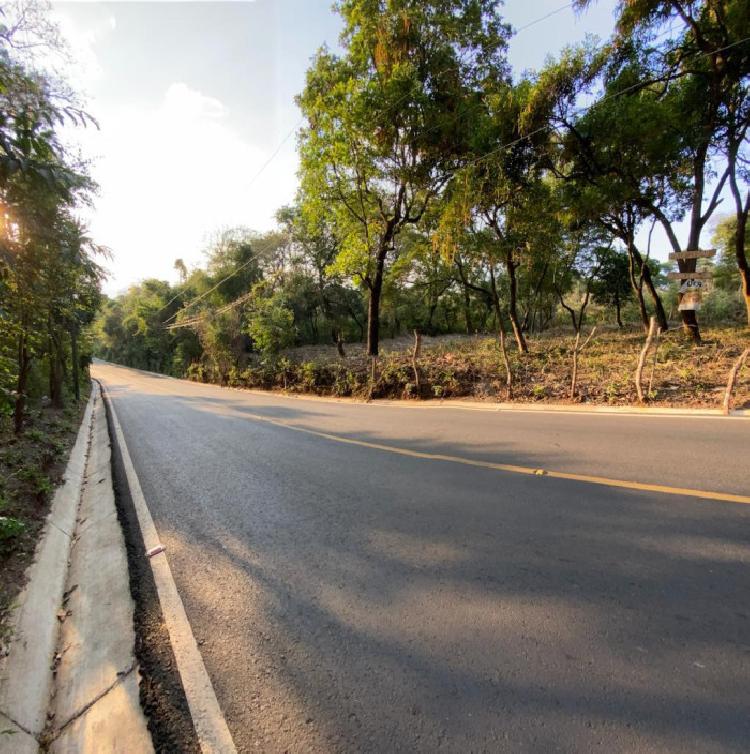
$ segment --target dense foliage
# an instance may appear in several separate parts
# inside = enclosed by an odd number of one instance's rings
[[[105,305],[95,328],[101,356],[139,367],[226,381],[249,364],[268,363],[290,346],[330,343],[344,356],[347,342],[365,341],[368,356],[377,357],[380,337],[420,331],[427,334],[489,332],[499,336],[508,380],[512,366],[506,348],[506,331],[520,354],[528,352],[528,336],[565,322],[579,333],[586,318],[623,325],[632,320],[646,328],[653,314],[664,331],[679,318],[687,336],[701,341],[697,312],[677,310],[682,295],[652,258],[651,231],[658,225],[673,251],[705,249],[720,206],[731,194],[735,209],[716,226],[715,237],[721,253],[713,260],[680,260],[682,273],[716,266],[716,281],[701,314],[704,321],[750,321],[750,295],[746,245],[749,208],[747,134],[750,115],[750,6],[741,0],[622,1],[612,39],[598,46],[590,42],[565,50],[539,72],[514,77],[505,54],[512,31],[500,18],[501,4],[486,0],[344,0],[336,6],[344,21],[340,54],[323,48],[311,64],[299,103],[306,120],[300,134],[300,188],[295,206],[279,210],[277,231],[262,236],[240,228],[222,233],[208,246],[206,267],[190,271],[177,259],[178,285],[148,279]]]
[[[94,258],[100,252],[76,217],[76,207],[88,200],[94,187],[82,163],[65,149],[60,134],[64,125],[94,125],[93,120],[84,112],[63,82],[34,67],[29,51],[57,44],[53,31],[36,6],[17,5],[5,9],[0,23],[0,421],[12,416],[16,433],[21,433],[30,398],[47,397],[54,408],[61,408],[68,393],[79,394],[79,377],[90,349],[81,346],[81,332],[93,319],[99,304],[101,271]]]

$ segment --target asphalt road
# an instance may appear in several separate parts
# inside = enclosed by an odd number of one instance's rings
[[[100,363],[93,369],[112,397],[134,464],[222,708],[239,750],[271,752],[687,751],[748,751],[750,742],[750,505],[509,472],[420,455],[435,455],[730,493],[750,495],[750,421],[738,419],[496,412],[356,404],[263,395],[177,381]]]

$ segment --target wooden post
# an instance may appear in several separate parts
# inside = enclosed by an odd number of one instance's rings
[[[741,369],[750,354],[750,348],[747,348],[740,356],[734,364],[730,371],[724,396],[723,403],[723,411],[724,415],[729,415],[731,407],[731,396]]]
[[[641,384],[644,365],[646,358],[655,334],[656,326],[656,318],[652,316],[649,323],[649,328],[645,344],[640,353],[635,378],[636,389],[639,402],[643,403],[645,400]]]
[[[654,345],[654,352],[649,379],[647,394],[648,398],[651,396],[653,383],[658,357],[658,351],[662,329],[661,327],[657,327]]]
[[[346,353],[343,346],[343,341],[340,331],[336,333],[335,340],[338,355],[342,358],[346,358]]]
[[[499,338],[500,348],[504,363],[506,374],[506,399],[511,400],[513,396],[513,377],[511,367],[507,350],[505,330],[502,322],[500,322],[499,329]]]
[[[578,370],[578,355],[583,351],[594,335],[596,331],[596,325],[592,330],[584,343],[580,346],[580,326],[577,332],[573,352],[573,366],[571,384],[571,400],[575,399],[576,395]]]
[[[418,329],[414,329],[414,336],[415,340],[412,355],[412,366],[414,374],[416,391],[419,395],[420,387],[419,371],[417,361],[420,355],[421,351],[422,334]]]

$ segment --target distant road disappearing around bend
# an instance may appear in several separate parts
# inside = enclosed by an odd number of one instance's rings
[[[272,752],[577,752],[592,751],[741,752],[750,747],[750,505],[715,497],[750,496],[750,420],[736,419],[476,411],[440,406],[413,407],[288,398],[189,383],[98,363],[93,369],[113,401],[133,461],[206,665],[238,750]],[[659,490],[665,486],[708,491],[708,498]],[[654,485],[646,489],[607,485],[607,478]],[[573,479],[532,472],[536,469],[577,475]]]

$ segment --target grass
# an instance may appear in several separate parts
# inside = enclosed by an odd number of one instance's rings
[[[25,582],[25,573],[33,558],[34,550],[46,516],[53,491],[62,479],[69,451],[75,441],[90,387],[89,383],[84,383],[80,405],[71,404],[61,411],[39,406],[30,409],[24,433],[19,437],[13,433],[10,419],[6,418],[0,426],[0,656],[6,652],[9,635],[9,620],[17,595]]]
[[[506,400],[505,375],[496,339],[488,336],[443,336],[423,339],[422,352],[418,364],[420,384],[418,388],[411,361],[412,339],[400,338],[383,342],[371,397],[404,399],[465,398],[484,400]],[[660,338],[656,349],[649,354],[643,374],[643,386],[650,405],[669,407],[720,407],[730,367],[743,350],[750,345],[750,330],[744,326],[704,327],[702,345],[696,347],[679,329],[671,330]],[[309,346],[286,351],[278,357],[249,364],[247,368],[232,370],[224,381],[231,385],[335,396],[369,397],[370,391],[370,365],[361,344],[349,344],[346,358],[338,357],[334,346]],[[577,401],[593,404],[624,405],[637,403],[634,375],[645,335],[640,329],[600,329],[579,357]],[[522,355],[512,348],[510,356],[514,380],[513,400],[519,402],[569,402],[574,338],[572,330],[558,329],[529,339],[529,354]],[[737,383],[733,404],[736,408],[750,407],[750,369],[746,368]],[[211,382],[210,373],[193,377]]]

